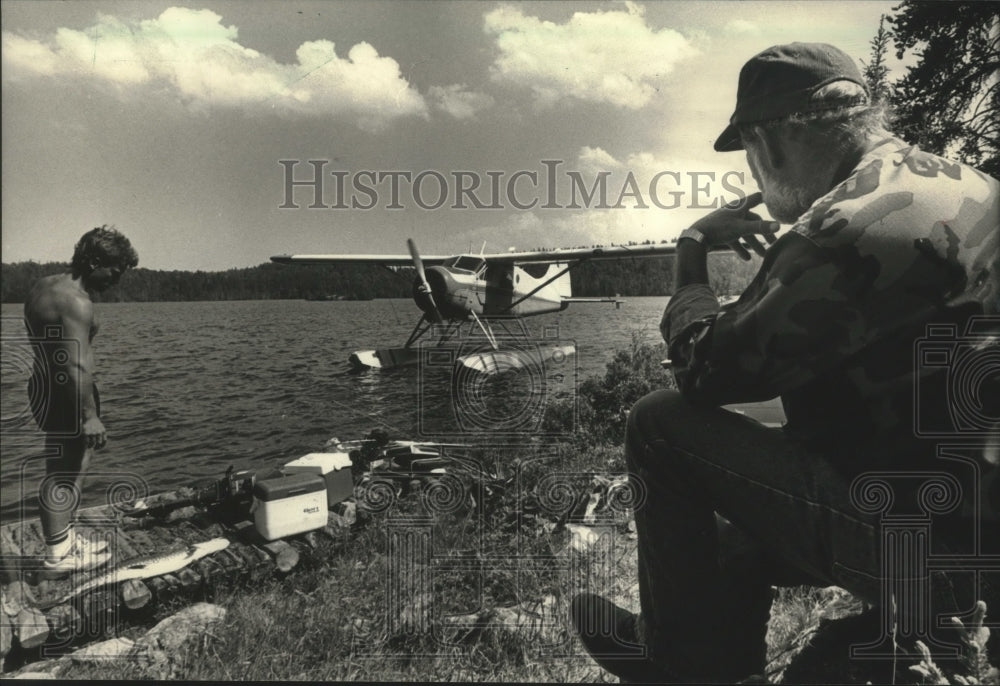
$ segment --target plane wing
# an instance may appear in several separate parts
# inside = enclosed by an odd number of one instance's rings
[[[666,243],[631,245],[619,245],[602,247],[557,249],[536,251],[493,253],[474,255],[490,262],[531,263],[573,262],[582,260],[635,258],[673,255],[676,251],[676,243]],[[294,255],[278,255],[270,258],[273,262],[287,264],[362,263],[380,264],[390,266],[411,266],[413,262],[411,255],[333,254],[298,254]],[[439,264],[455,256],[429,255],[421,255],[422,261],[429,266]],[[727,246],[718,246],[711,250],[727,250]]]
[[[327,264],[340,263],[377,264],[389,266],[413,266],[413,258],[407,254],[392,255],[356,254],[295,254],[291,255],[277,255],[270,258],[272,262],[284,264]],[[439,265],[452,256],[421,255],[421,259],[425,265]]]
[[[633,257],[648,257],[672,255],[676,252],[676,243],[660,243],[658,244],[628,245],[607,246],[603,247],[557,249],[537,251],[499,253],[481,256],[489,261],[521,263],[572,262],[581,260],[602,259],[619,259]]]

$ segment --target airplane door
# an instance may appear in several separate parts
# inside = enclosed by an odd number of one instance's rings
[[[486,288],[484,301],[481,296],[484,314],[498,314],[506,310],[514,300],[513,295],[514,283],[513,264],[492,263],[487,265],[485,273]]]

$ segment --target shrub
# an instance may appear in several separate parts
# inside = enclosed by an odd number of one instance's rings
[[[581,384],[579,390],[579,417],[580,427],[592,440],[619,445],[623,444],[628,415],[633,404],[648,393],[662,388],[676,388],[672,375],[660,364],[667,356],[666,347],[662,342],[656,345],[644,343],[640,332],[633,332],[629,348],[616,351],[612,360],[608,364],[603,377],[590,377]]]

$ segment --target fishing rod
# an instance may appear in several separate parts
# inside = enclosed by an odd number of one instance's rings
[[[252,497],[255,474],[248,470],[235,471],[234,466],[230,465],[227,469],[224,476],[211,484],[196,491],[191,495],[166,502],[129,508],[118,508],[123,515],[132,518],[138,518],[147,516],[161,517],[183,507],[192,506],[206,506],[233,505],[241,501],[249,502]]]

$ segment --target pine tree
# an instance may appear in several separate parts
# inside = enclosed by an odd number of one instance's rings
[[[892,88],[891,101],[896,117],[895,129],[902,137],[932,152],[955,157],[996,177],[1000,177],[1000,54],[1000,13],[995,2],[921,2],[905,1],[894,9],[895,14],[889,18],[898,60],[911,50],[918,60]]]
[[[871,61],[867,64],[862,60],[861,62],[864,68],[863,73],[873,104],[887,102],[890,90],[887,78],[889,70],[885,65],[885,61],[892,33],[883,26],[886,18],[883,14],[880,18],[878,31],[871,42]]]

